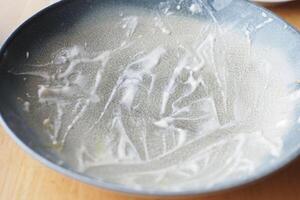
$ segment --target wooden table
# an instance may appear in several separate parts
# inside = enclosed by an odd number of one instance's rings
[[[60,174],[46,167],[26,154],[16,145],[14,141],[5,134],[4,130],[0,128],[0,200],[17,200],[21,199],[28,200],[74,200],[78,199],[90,200],[94,199],[105,200],[141,200],[144,198],[132,197],[107,191],[90,186],[71,179]],[[300,159],[294,162],[284,169],[272,175],[257,183],[241,188],[215,195],[204,197],[190,197],[187,199],[200,200],[246,200],[250,199],[261,200],[266,200],[270,199],[275,200],[300,200]],[[270,8],[275,12],[300,29],[300,1],[277,7]],[[17,24],[29,15],[32,11],[37,9],[46,4],[45,0],[41,0],[40,3],[28,7],[28,0],[19,0],[15,1],[10,1],[12,6],[20,5],[24,3],[23,8],[27,6],[30,11],[17,12],[22,17],[17,19],[11,18],[5,19]],[[6,35],[13,29],[13,25],[9,25],[6,32],[2,32],[2,38]],[[0,0],[0,8],[8,5],[1,5],[2,0]],[[0,21],[0,25],[7,23],[7,22]],[[37,2],[40,0],[30,0]],[[4,18],[0,15],[0,20]],[[161,198],[151,198],[156,200]],[[6,13],[11,16],[11,13]]]

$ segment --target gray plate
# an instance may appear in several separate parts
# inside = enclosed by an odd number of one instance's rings
[[[203,194],[220,191],[238,186],[254,181],[267,175],[282,167],[299,155],[300,135],[297,133],[300,127],[298,120],[299,107],[295,106],[292,119],[292,123],[284,140],[281,156],[277,159],[270,160],[253,174],[245,179],[228,181],[208,188],[202,187],[177,191],[138,189],[130,186],[97,179],[79,172],[68,163],[63,163],[56,150],[49,147],[49,138],[41,124],[41,120],[49,113],[41,108],[37,108],[43,111],[37,115],[31,115],[24,111],[23,102],[27,97],[24,91],[33,92],[37,90],[39,82],[27,84],[22,77],[13,75],[14,70],[27,66],[29,61],[33,63],[45,63],[50,56],[57,50],[75,44],[83,46],[87,43],[92,50],[99,50],[103,42],[108,42],[111,46],[116,41],[112,39],[101,41],[100,35],[103,34],[102,25],[99,21],[99,15],[106,6],[116,6],[123,5],[155,11],[160,1],[134,0],[123,1],[119,0],[110,1],[82,0],[66,0],[53,5],[36,14],[17,29],[4,44],[0,53],[0,92],[2,97],[0,101],[1,123],[12,138],[26,151],[35,158],[51,168],[69,176],[84,182],[104,188],[122,192],[145,195],[182,195]],[[194,20],[216,20],[220,25],[224,24],[231,25],[239,32],[249,31],[253,46],[262,46],[280,50],[288,60],[289,65],[284,67],[295,75],[295,80],[290,81],[295,83],[300,75],[300,40],[299,33],[291,26],[271,13],[246,1],[213,1],[200,5],[205,5],[206,15],[199,14],[191,15],[185,7],[177,15],[183,18],[190,18]],[[262,22],[267,18],[271,18],[272,22],[260,28]],[[297,90],[297,84],[291,84],[291,90]],[[186,0],[183,5],[187,5],[193,1]],[[33,107],[39,107],[37,102]]]

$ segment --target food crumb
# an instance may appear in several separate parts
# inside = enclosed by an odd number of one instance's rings
[[[24,111],[29,112],[30,110],[30,103],[27,101],[25,101],[23,106],[24,106],[23,110],[24,108]]]
[[[50,120],[51,119],[48,118],[44,119],[43,124],[45,126],[49,126],[50,124]]]
[[[30,54],[27,50],[26,55],[26,59],[28,59],[30,55]]]

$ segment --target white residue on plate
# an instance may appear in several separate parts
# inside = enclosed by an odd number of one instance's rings
[[[127,37],[131,37],[134,33],[138,25],[138,17],[136,16],[127,16],[129,17],[125,17],[121,20],[123,21],[122,28],[126,30],[126,33]]]
[[[200,3],[192,3],[189,8],[189,9],[192,13],[193,14],[201,13],[202,12],[202,8]]]
[[[158,17],[154,17],[155,25],[158,29],[159,28],[162,33],[169,35],[172,33],[170,29],[165,25],[161,18],[162,17],[156,16]]]
[[[25,57],[26,57],[27,60],[29,58],[30,54],[27,50]]]
[[[26,101],[25,101],[23,105],[24,105],[24,111],[29,112],[30,112],[30,102]]]
[[[139,188],[170,190],[183,190],[187,188],[209,187],[233,179],[242,178],[250,175],[265,163],[267,157],[278,158],[281,154],[284,137],[290,125],[291,113],[296,102],[300,100],[300,92],[288,93],[286,87],[293,76],[281,66],[288,66],[285,57],[275,50],[267,50],[263,48],[254,48],[246,37],[229,29],[223,31],[216,27],[214,15],[212,21],[206,22],[178,15],[174,12],[183,8],[186,2],[180,1],[174,5],[168,1],[155,6],[158,12],[152,13],[147,10],[125,7],[105,9],[99,15],[99,24],[103,23],[97,39],[103,43],[91,51],[92,46],[81,43],[51,51],[49,57],[43,58],[46,64],[31,64],[15,70],[11,73],[29,79],[23,84],[30,92],[30,103],[19,100],[29,114],[40,119],[54,146],[61,145],[60,155],[64,164],[89,176]],[[261,21],[247,29],[247,37],[273,20],[262,12]],[[193,15],[202,12],[202,4],[193,1],[187,8]],[[31,52],[31,60],[39,60],[40,56]]]

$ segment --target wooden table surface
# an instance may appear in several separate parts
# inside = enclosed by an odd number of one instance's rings
[[[105,200],[143,200],[144,198],[134,197],[103,190],[79,182],[70,178],[64,176],[46,167],[23,152],[15,143],[4,131],[0,126],[0,200],[17,200],[21,199],[28,200],[86,200],[94,199]],[[237,189],[205,197],[186,197],[182,199],[201,200],[248,200],[252,199],[259,200],[266,200],[270,199],[275,200],[300,200],[300,158],[287,167],[259,182]],[[4,14],[0,11],[0,26],[5,25],[7,31],[0,31],[0,39],[8,34],[14,27],[18,23],[45,4],[45,0],[41,0],[40,3],[33,6],[28,6],[28,0],[18,0],[14,1],[8,1],[11,6],[27,7],[27,11],[15,12],[19,15],[18,19],[13,16],[14,12],[6,12],[6,17],[4,22]],[[276,7],[270,8],[272,10],[295,26],[300,29],[300,1],[296,2],[290,3]],[[2,4],[4,0],[0,0],[0,7],[8,7],[9,5]],[[150,198],[158,200],[162,198]],[[30,0],[33,1],[38,2],[39,0]]]

